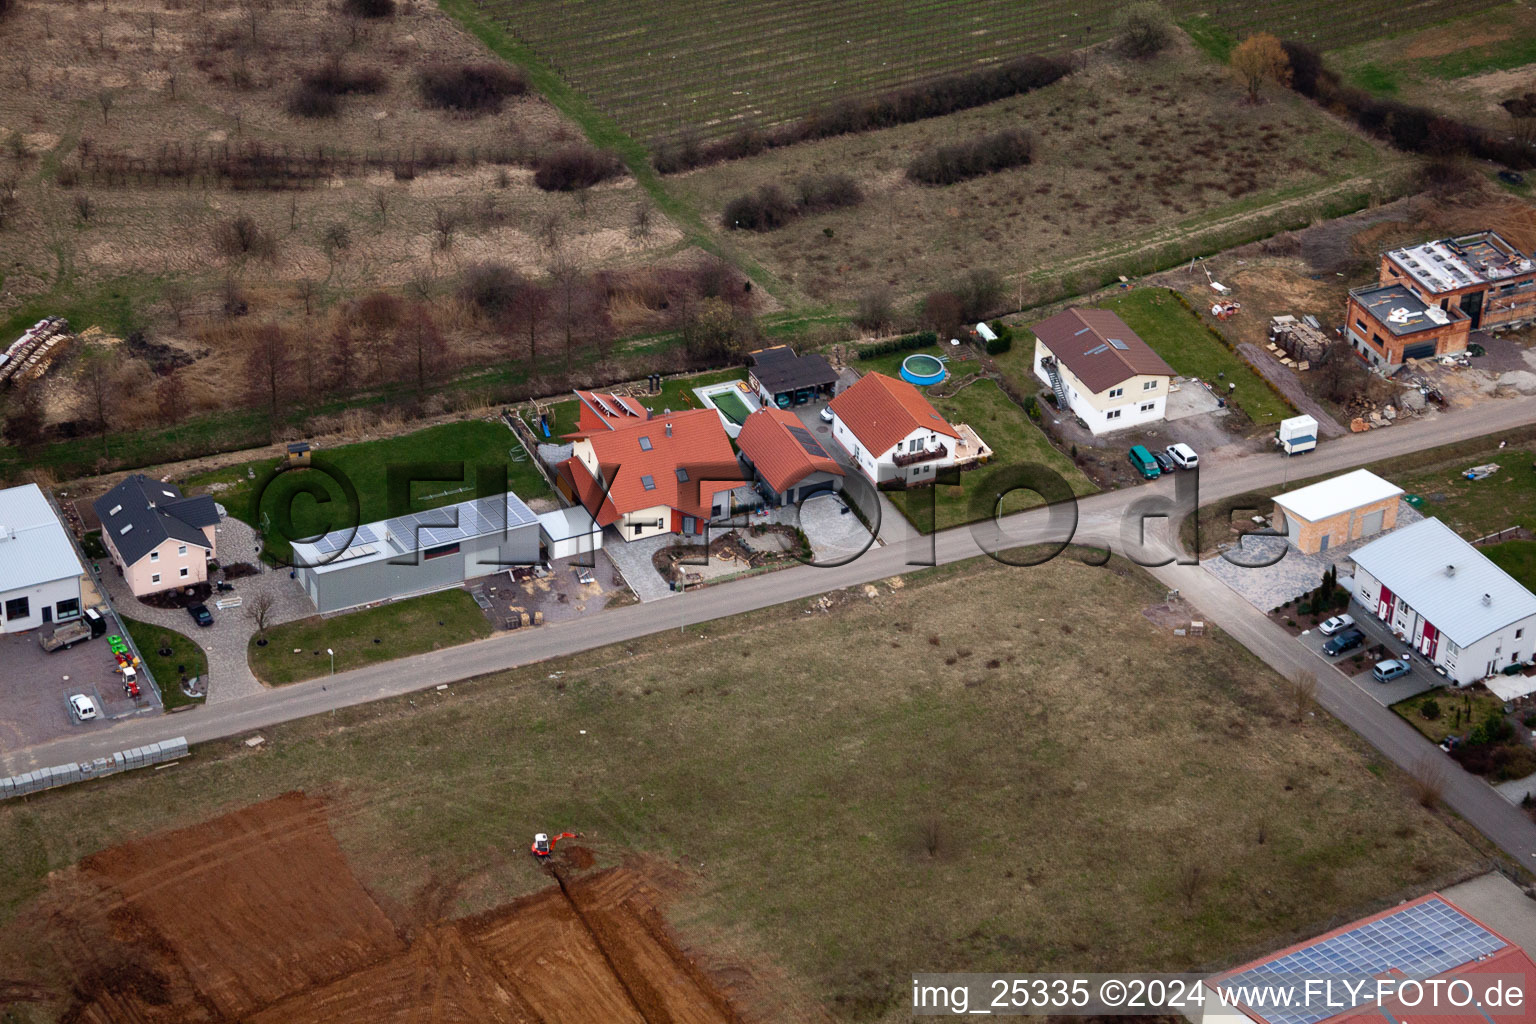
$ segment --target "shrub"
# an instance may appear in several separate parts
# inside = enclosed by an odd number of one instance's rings
[[[394,16],[395,11],[395,0],[343,0],[343,10],[350,15],[363,18],[382,18]]]
[[[587,188],[623,174],[623,164],[614,154],[580,143],[563,146],[539,156],[535,163],[534,183],[544,191],[573,191]]]
[[[296,86],[290,95],[286,105],[289,113],[297,117],[314,118],[334,117],[339,113],[340,101],[336,95],[318,88],[306,82]]]
[[[464,300],[492,318],[500,317],[512,308],[524,283],[522,276],[512,267],[499,263],[482,263],[470,267],[464,274],[459,291]]]
[[[375,94],[383,91],[388,83],[384,74],[376,68],[347,68],[338,60],[333,60],[322,66],[303,74],[302,84],[333,95],[362,94]]]
[[[797,203],[802,211],[810,212],[855,206],[862,202],[864,197],[861,188],[853,178],[843,174],[806,175],[796,182]]]
[[[1159,3],[1145,0],[1133,4],[1122,10],[1115,20],[1117,34],[1114,44],[1115,50],[1124,56],[1135,58],[1145,58],[1153,56],[1167,47],[1173,39],[1173,24],[1167,12]]]
[[[1029,163],[1032,157],[1032,141],[1029,134],[1019,129],[1009,129],[918,155],[909,165],[906,172],[909,179],[922,184],[947,185]]]
[[[1033,394],[1026,397],[1023,408],[1027,415],[1030,419],[1038,421],[1041,415],[1037,398]]]
[[[968,271],[952,284],[949,290],[958,299],[960,318],[969,323],[979,322],[990,313],[995,313],[1005,294],[1005,287],[1000,275],[988,268],[974,268]]]
[[[890,326],[894,319],[894,300],[890,288],[883,286],[877,287],[860,295],[853,321],[855,325],[865,330],[878,331]]]
[[[1442,709],[1438,701],[1433,698],[1424,701],[1420,707],[1420,715],[1425,719],[1431,721],[1439,719],[1442,714]]]
[[[755,192],[738,197],[727,203],[722,215],[722,224],[729,229],[760,231],[770,231],[782,227],[798,215],[799,209],[780,188],[772,184],[759,187]]]
[[[494,112],[499,110],[505,98],[526,93],[528,84],[521,73],[500,64],[485,63],[468,65],[434,64],[419,72],[417,83],[423,101],[430,107],[475,113]]]
[[[1014,338],[1013,328],[1009,325],[1000,321],[994,321],[989,325],[995,336],[994,340],[987,342],[985,347],[988,354],[993,355],[1005,353],[1011,350]]]
[[[252,256],[268,258],[275,254],[276,242],[272,234],[260,226],[250,214],[241,213],[231,218],[218,222],[213,229],[215,248],[226,257]]]

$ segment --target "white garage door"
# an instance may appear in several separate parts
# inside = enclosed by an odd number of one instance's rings
[[[1368,536],[1378,533],[1382,530],[1385,510],[1381,509],[1366,514],[1361,521],[1361,536]]]

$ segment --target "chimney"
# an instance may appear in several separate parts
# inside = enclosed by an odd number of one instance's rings
[[[665,436],[670,437],[673,435],[673,424],[669,422],[665,424]]]
[[[1482,596],[1482,603],[1486,606],[1491,605],[1491,595],[1486,593]]]
[[[1455,564],[1448,564],[1445,569],[1445,574],[1449,577],[1454,577],[1456,570]]]

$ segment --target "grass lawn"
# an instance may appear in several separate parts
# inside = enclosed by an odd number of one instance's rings
[[[180,687],[182,677],[207,677],[207,658],[200,646],[188,636],[176,630],[122,617],[123,626],[129,631],[147,667],[160,687],[164,707],[168,710],[185,705],[201,704],[205,698],[189,698]],[[173,652],[166,657],[158,652],[163,645]]]
[[[315,616],[275,626],[267,631],[267,645],[259,646],[253,636],[249,648],[249,662],[255,676],[271,685],[293,683],[331,673],[331,661],[325,650],[335,650],[335,670],[340,672],[483,638],[491,633],[491,625],[468,592],[457,588],[361,610],[327,617]]]
[[[1487,690],[1479,688],[1473,691],[1442,687],[1394,704],[1392,710],[1436,744],[1451,734],[1464,736],[1473,724],[1486,720],[1489,715],[1502,710],[1503,701]],[[1440,712],[1437,718],[1430,719],[1423,716],[1422,709],[1427,701],[1438,705]]]
[[[1221,384],[1236,383],[1233,402],[1257,425],[1274,423],[1294,413],[1288,402],[1270,387],[1241,356],[1228,349],[1195,314],[1184,305],[1171,290],[1158,288],[1136,288],[1118,295],[1100,306],[1115,312],[1179,374]]]
[[[1485,546],[1481,550],[1489,559],[1507,572],[1528,589],[1536,591],[1536,540],[1514,540]]]
[[[1097,488],[1069,459],[1052,445],[1042,431],[992,380],[978,380],[948,399],[929,396],[937,410],[951,423],[966,423],[995,451],[990,466],[962,473],[960,486],[941,486],[887,493],[893,504],[924,533],[977,521],[970,503],[975,492],[989,485],[992,468],[1038,464],[1048,466],[1064,478],[1078,497],[1096,492]],[[1003,515],[1044,504],[1037,495],[1016,492],[1004,502]]]
[[[408,510],[390,508],[385,493],[388,466],[464,462],[455,475],[453,466],[444,467],[450,480],[423,480],[412,485],[410,511],[434,508],[475,497],[476,474],[480,467],[506,467],[506,485],[524,501],[549,494],[547,486],[513,434],[501,423],[473,420],[439,425],[392,438],[315,451],[315,458],[336,467],[350,479],[358,495],[360,522],[369,522]],[[320,482],[332,500],[324,505],[310,498],[300,498],[293,503],[293,522],[298,538],[348,526],[346,496],[335,482],[319,471],[288,472],[278,477],[262,497],[261,510],[252,509],[256,487],[280,460],[271,458],[219,470],[181,481],[189,493],[212,492],[231,515],[261,529],[263,517],[271,517],[297,493],[300,484]],[[274,535],[267,538],[268,550],[275,555],[286,556],[287,540]],[[524,462],[513,461],[511,454],[523,456]],[[416,476],[435,475],[419,471]]]
[[[720,949],[767,967],[843,1020],[906,1022],[912,965],[938,970],[1162,970],[1226,964],[1422,892],[1485,863],[1489,852],[1454,820],[1414,805],[1401,775],[1325,714],[1293,723],[1280,679],[1228,637],[1176,638],[1141,615],[1165,590],[1126,562],[1095,569],[1067,557],[1028,571],[977,561],[903,577],[904,586],[840,593],[826,614],[806,600],[430,691],[261,730],[269,742],[258,752],[231,741],[204,745],[174,773],[140,772],[0,806],[0,958],[48,927],[47,903],[27,904],[54,872],[103,847],[298,788],[328,800],[329,820],[361,883],[389,906],[420,907],[424,892],[448,894],[447,914],[470,915],[550,884],[523,851],[531,832],[556,825],[579,832],[603,862],[654,854],[688,880],[668,914],[689,950]],[[1195,865],[1200,884],[1180,886]]]
[[[659,394],[637,396],[645,408],[656,415],[668,410],[700,409],[703,405],[693,392],[694,388],[727,381],[746,379],[747,373],[744,368],[736,367],[682,378],[664,379]],[[551,443],[558,443],[560,436],[577,430],[580,407],[579,401],[573,397],[567,400],[553,403],[548,407],[553,417]],[[528,421],[537,436],[540,432],[535,418]]]

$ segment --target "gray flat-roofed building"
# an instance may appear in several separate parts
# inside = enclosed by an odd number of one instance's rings
[[[57,621],[78,618],[81,613],[81,577],[84,571],[68,533],[39,487],[32,483],[0,490],[0,632],[16,632]]]
[[[540,561],[540,519],[511,492],[361,525],[355,530],[338,530],[308,542],[292,543],[297,579],[319,611],[323,613],[452,587],[472,579]]]

